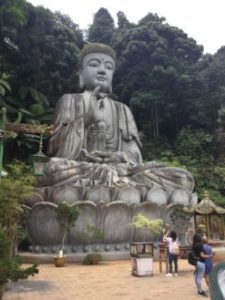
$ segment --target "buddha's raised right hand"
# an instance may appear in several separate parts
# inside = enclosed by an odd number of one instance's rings
[[[97,86],[91,94],[89,101],[89,104],[88,111],[85,117],[84,116],[85,125],[88,126],[93,123],[99,122],[100,121],[104,119],[103,116],[104,112],[103,111],[104,107],[104,103],[103,99],[107,96],[106,95],[105,93],[100,93],[100,86]]]

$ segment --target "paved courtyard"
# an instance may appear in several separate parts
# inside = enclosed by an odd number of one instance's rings
[[[10,289],[4,293],[3,300],[83,300],[156,300],[193,300],[200,298],[197,296],[193,278],[193,267],[189,265],[186,260],[180,260],[179,265],[180,271],[178,277],[166,277],[164,273],[159,273],[159,266],[158,262],[154,262],[153,270],[155,275],[151,277],[136,277],[131,275],[131,262],[129,261],[107,261],[95,266],[86,266],[76,263],[70,263],[62,268],[57,268],[52,264],[43,264],[39,266],[39,274],[26,280],[11,284]],[[202,286],[205,288],[205,284]]]

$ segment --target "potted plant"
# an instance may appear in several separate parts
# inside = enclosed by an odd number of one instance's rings
[[[31,267],[25,268],[26,269],[21,268],[22,261],[20,257],[18,256],[10,256],[10,250],[11,246],[10,241],[4,229],[0,227],[0,300],[1,300],[5,289],[6,284],[10,281],[8,280],[16,281],[20,279],[25,279],[30,275],[34,276],[33,275],[37,273],[38,273],[37,265],[35,264],[34,263]]]
[[[86,239],[89,244],[89,252],[84,258],[82,262],[83,264],[88,265],[95,265],[99,263],[102,259],[102,255],[98,253],[95,252],[93,247],[95,243],[101,242],[104,238],[104,236],[102,232],[96,227],[94,225],[88,224],[85,228],[84,234],[85,232]]]
[[[65,202],[61,202],[58,206],[58,212],[57,210],[59,222],[62,228],[62,243],[58,254],[59,255],[54,257],[55,266],[58,267],[63,267],[64,265],[65,259],[64,252],[64,248],[66,237],[68,237],[70,228],[74,223],[77,219],[80,213],[80,211],[79,207],[70,205]]]
[[[146,241],[142,242],[132,242],[130,245],[130,251],[132,259],[132,274],[138,276],[149,276],[153,275],[153,242]],[[161,219],[157,219],[151,220],[140,213],[133,218],[133,222],[129,225],[137,229],[142,229],[144,232],[144,241],[149,231],[156,236],[162,234],[163,230],[163,222]]]

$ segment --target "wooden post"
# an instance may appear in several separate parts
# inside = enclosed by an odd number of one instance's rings
[[[158,249],[159,263],[159,272],[162,273],[162,267],[163,263],[165,263],[166,271],[167,274],[168,272],[168,248],[167,244],[163,243],[159,243],[158,245]]]

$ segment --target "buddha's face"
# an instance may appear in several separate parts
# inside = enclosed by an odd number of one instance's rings
[[[112,83],[113,75],[115,67],[115,63],[112,57],[106,54],[100,53],[90,53],[85,56],[82,63],[82,69],[80,72],[80,85],[84,85],[85,89],[89,90],[93,90],[98,86],[100,86],[100,91],[105,92],[110,92],[112,88]]]

